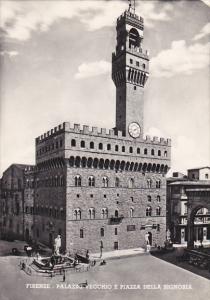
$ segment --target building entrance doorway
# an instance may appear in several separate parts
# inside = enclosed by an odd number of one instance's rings
[[[149,245],[152,246],[152,233],[150,232],[148,232],[148,235]]]
[[[118,242],[114,242],[114,250],[118,250],[119,248]]]

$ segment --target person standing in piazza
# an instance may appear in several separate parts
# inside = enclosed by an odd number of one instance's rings
[[[103,247],[103,241],[101,239],[100,244],[100,259],[102,257]]]

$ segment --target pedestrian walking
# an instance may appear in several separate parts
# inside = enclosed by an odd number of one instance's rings
[[[65,274],[65,270],[63,270],[63,282],[65,282],[66,278]]]
[[[100,244],[100,259],[102,257],[103,247],[103,241],[101,239]]]

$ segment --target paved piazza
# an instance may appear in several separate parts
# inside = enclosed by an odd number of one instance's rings
[[[135,257],[126,258],[107,261],[107,265],[103,266],[97,265],[88,272],[80,273],[69,273],[66,277],[65,283],[62,282],[62,275],[52,278],[33,276],[29,276],[19,269],[18,264],[20,257],[0,257],[0,300],[48,299],[52,300],[63,299],[83,299],[87,300],[100,299],[120,299],[150,299],[148,300],[157,299],[186,299],[197,299],[208,299],[210,291],[210,281],[173,265],[158,259],[150,255],[143,254]],[[87,281],[88,283],[88,288],[78,289],[78,284]],[[173,289],[167,289],[169,284]],[[40,283],[43,288],[38,288]],[[47,285],[50,288],[46,290]],[[37,284],[36,288],[33,287]]]

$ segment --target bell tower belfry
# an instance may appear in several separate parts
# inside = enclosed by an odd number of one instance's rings
[[[143,137],[143,124],[144,102],[143,97],[144,91],[144,87],[149,75],[149,59],[147,51],[143,52],[142,48],[144,24],[142,18],[135,14],[135,5],[133,9],[130,3],[129,9],[122,14],[117,20],[117,24],[116,28],[117,32],[117,39],[116,52],[112,54],[112,78],[116,87],[116,130],[123,131],[124,135],[129,135],[134,138]]]

